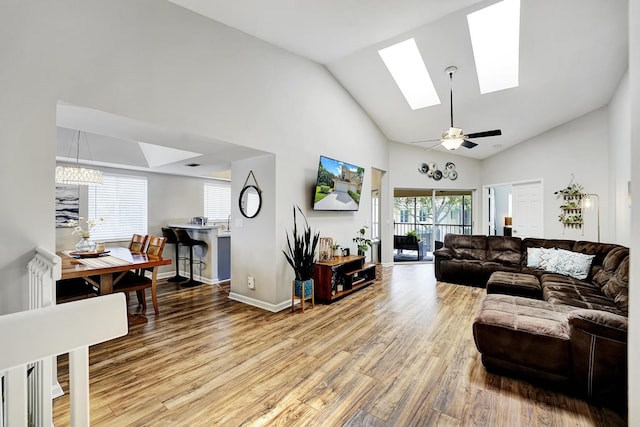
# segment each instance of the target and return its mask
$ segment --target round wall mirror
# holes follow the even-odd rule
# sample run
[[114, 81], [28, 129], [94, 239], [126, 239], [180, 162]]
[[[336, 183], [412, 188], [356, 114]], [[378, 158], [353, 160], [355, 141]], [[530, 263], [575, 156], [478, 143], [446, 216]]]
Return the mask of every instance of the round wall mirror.
[[256, 186], [252, 185], [246, 185], [242, 190], [240, 194], [239, 201], [239, 207], [241, 212], [245, 217], [250, 218], [254, 218], [259, 212], [261, 208], [261, 192]]

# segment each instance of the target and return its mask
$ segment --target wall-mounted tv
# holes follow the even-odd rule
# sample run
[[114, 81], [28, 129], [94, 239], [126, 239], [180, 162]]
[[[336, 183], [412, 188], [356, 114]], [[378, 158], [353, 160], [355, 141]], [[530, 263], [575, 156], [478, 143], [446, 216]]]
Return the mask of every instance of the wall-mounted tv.
[[313, 206], [313, 210], [336, 211], [358, 211], [361, 193], [364, 173], [364, 168], [326, 157], [320, 156]]

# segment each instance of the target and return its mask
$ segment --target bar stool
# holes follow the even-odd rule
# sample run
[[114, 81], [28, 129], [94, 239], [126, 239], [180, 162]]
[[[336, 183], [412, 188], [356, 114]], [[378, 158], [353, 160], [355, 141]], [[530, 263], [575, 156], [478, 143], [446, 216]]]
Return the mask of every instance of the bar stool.
[[[189, 247], [189, 266], [190, 276], [188, 281], [184, 283], [180, 283], [180, 287], [192, 287], [197, 286], [203, 283], [193, 280], [193, 266], [194, 262], [193, 251], [194, 246], [198, 246], [207, 247], [207, 243], [205, 241], [193, 239], [188, 233], [185, 229], [176, 228], [174, 230], [176, 234], [179, 245], [185, 246]], [[202, 260], [195, 260], [200, 266], [200, 273], [202, 273], [202, 267], [204, 263]]]
[[163, 236], [167, 239], [166, 243], [175, 245], [174, 251], [175, 255], [175, 264], [176, 272], [175, 276], [168, 279], [169, 282], [183, 282], [188, 280], [188, 278], [180, 275], [179, 266], [179, 260], [181, 259], [179, 256], [179, 243], [178, 238], [174, 229], [170, 228], [163, 227], [162, 230]]

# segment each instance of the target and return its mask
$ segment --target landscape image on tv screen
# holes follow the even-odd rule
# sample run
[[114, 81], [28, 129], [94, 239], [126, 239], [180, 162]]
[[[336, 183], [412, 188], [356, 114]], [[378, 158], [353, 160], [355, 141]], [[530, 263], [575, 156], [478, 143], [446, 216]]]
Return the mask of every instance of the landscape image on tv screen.
[[362, 188], [364, 169], [360, 167], [326, 157], [322, 156], [320, 158], [314, 200], [313, 210], [342, 211], [354, 211], [358, 210]]

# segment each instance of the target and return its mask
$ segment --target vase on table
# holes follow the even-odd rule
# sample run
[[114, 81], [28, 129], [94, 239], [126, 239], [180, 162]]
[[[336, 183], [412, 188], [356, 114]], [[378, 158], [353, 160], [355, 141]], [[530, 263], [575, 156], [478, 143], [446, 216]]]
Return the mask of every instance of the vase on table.
[[89, 237], [82, 237], [77, 243], [75, 246], [75, 250], [78, 252], [94, 252], [96, 248], [96, 242], [95, 242]]

